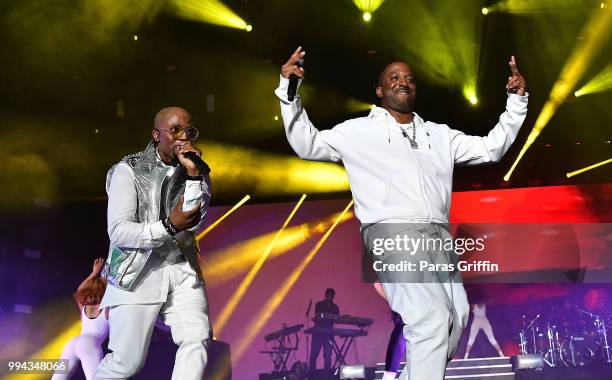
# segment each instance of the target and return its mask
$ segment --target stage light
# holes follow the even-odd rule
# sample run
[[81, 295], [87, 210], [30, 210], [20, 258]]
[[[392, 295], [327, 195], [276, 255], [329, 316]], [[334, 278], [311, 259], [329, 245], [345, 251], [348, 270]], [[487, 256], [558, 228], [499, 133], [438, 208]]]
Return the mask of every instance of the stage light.
[[352, 199], [349, 203], [339, 215], [331, 226], [320, 239], [315, 246], [285, 280], [279, 289], [278, 288], [272, 297], [251, 320], [251, 322], [244, 328], [245, 335], [238, 343], [233, 356], [235, 361], [238, 362], [249, 347], [254, 339], [265, 325], [289, 292], [293, 287], [305, 269], [340, 222], [353, 204]]
[[537, 369], [544, 368], [544, 362], [542, 354], [526, 354], [524, 355], [517, 355], [511, 358], [511, 362], [513, 371], [516, 371], [528, 369]]
[[578, 90], [573, 93], [577, 97], [585, 95], [603, 92], [612, 89], [612, 64], [610, 64], [599, 73]]
[[463, 93], [464, 97], [468, 100], [471, 105], [477, 105], [478, 101], [478, 99], [476, 93], [476, 88], [475, 84], [471, 83], [470, 84], [466, 84], [463, 89]]
[[280, 228], [260, 255], [256, 263], [251, 268], [229, 300], [225, 305], [216, 320], [214, 326], [214, 330], [218, 337], [233, 313], [257, 274], [267, 259], [279, 238], [305, 199], [307, 194], [303, 194]]
[[276, 121], [280, 120], [279, 119], [279, 118], [276, 114], [274, 117], [275, 122]]
[[504, 181], [509, 181], [511, 175], [526, 152], [536, 139], [555, 113], [558, 108], [565, 100], [569, 94], [573, 93], [573, 89], [591, 62], [594, 57], [608, 37], [612, 20], [612, 12], [606, 11], [597, 11], [588, 22], [581, 34], [584, 38], [580, 39], [574, 48], [568, 60], [564, 66], [558, 79], [551, 91], [548, 99], [538, 117], [536, 122], [518, 156], [509, 170], [504, 177]]
[[339, 371], [339, 379], [366, 379], [365, 372], [365, 365], [341, 365]]
[[345, 191], [349, 189], [348, 178], [344, 169], [339, 165], [330, 163], [306, 161], [294, 156], [287, 156], [260, 152], [254, 149], [204, 141], [197, 146], [202, 149], [204, 157], [213, 170], [211, 173], [212, 181], [217, 192], [231, 194], [237, 188], [249, 188], [251, 196], [290, 195], [297, 195], [305, 193], [320, 193]]
[[250, 195], [247, 195], [244, 197], [235, 205], [223, 215], [210, 225], [201, 232], [197, 234], [196, 238], [197, 242], [205, 236], [220, 223], [237, 209], [245, 203], [250, 199]]
[[138, 40], [138, 35], [135, 34], [133, 37], [133, 40], [136, 41]]
[[353, 2], [362, 13], [363, 20], [366, 22], [370, 21], [374, 12], [381, 6], [384, 0], [353, 0]]
[[206, 23], [249, 31], [252, 31], [252, 26], [245, 21], [239, 16], [219, 0], [171, 0], [171, 9], [176, 16], [193, 21]]
[[481, 13], [484, 15], [487, 15], [489, 12], [488, 8], [484, 7], [481, 9]]
[[572, 172], [566, 173], [566, 177], [569, 178], [582, 173], [596, 168], [607, 164], [612, 163], [612, 158], [608, 159], [600, 162], [581, 169]]

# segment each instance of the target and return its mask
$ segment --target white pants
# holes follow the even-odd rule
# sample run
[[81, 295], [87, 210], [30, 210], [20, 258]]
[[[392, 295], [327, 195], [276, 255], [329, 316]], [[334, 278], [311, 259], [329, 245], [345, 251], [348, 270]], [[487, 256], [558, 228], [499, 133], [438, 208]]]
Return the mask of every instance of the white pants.
[[403, 332], [406, 340], [406, 365], [400, 375], [401, 380], [443, 380], [447, 363], [453, 358], [466, 325], [469, 313], [469, 306], [466, 294], [462, 284], [436, 283], [418, 284], [404, 283], [383, 283], [383, 288], [391, 308], [401, 315], [405, 324]]
[[207, 360], [207, 351], [210, 328], [208, 317], [208, 306], [203, 286], [193, 287], [194, 277], [175, 272], [170, 278], [169, 295], [164, 303], [144, 304], [129, 304], [110, 307], [109, 314], [109, 348], [112, 352], [106, 355], [94, 375], [95, 380], [116, 379], [125, 379], [134, 375], [141, 369], [145, 362], [152, 333], [158, 315], [162, 317], [163, 322], [170, 327], [173, 340], [178, 346], [172, 377], [173, 380], [202, 380]]
[[100, 363], [103, 357], [103, 351], [95, 336], [81, 335], [71, 339], [65, 346], [60, 359], [67, 359], [69, 363], [69, 373], [65, 374], [54, 374], [50, 380], [64, 380], [69, 378], [74, 372], [80, 361], [84, 373], [87, 380], [91, 380], [96, 369]]
[[[403, 275], [390, 273], [389, 277], [377, 272], [387, 299], [392, 310], [400, 314], [405, 324], [403, 332], [406, 340], [406, 365], [400, 375], [401, 380], [443, 380], [447, 363], [454, 355], [468, 319], [469, 307], [465, 290], [459, 276], [443, 281], [434, 281], [436, 273], [419, 273]], [[368, 252], [372, 252], [374, 239], [389, 238], [406, 235], [411, 237], [436, 236], [442, 238], [450, 237], [448, 231], [436, 225], [406, 225], [378, 223], [363, 230], [364, 243]], [[446, 262], [454, 259], [446, 252], [427, 251], [419, 253], [413, 257], [433, 262]], [[389, 258], [395, 252], [386, 252], [382, 257]]]

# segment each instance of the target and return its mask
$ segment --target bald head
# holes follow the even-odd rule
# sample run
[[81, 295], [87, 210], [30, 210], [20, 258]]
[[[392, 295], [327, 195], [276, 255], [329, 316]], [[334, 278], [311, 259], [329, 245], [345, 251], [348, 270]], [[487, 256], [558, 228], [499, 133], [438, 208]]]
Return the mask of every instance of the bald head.
[[[176, 156], [176, 151], [184, 142], [184, 130], [191, 127], [191, 115], [185, 109], [178, 107], [169, 107], [161, 109], [155, 116], [154, 121], [154, 126], [152, 132], [152, 138], [158, 149], [160, 156], [165, 163], [173, 164], [178, 164], [178, 159]], [[182, 137], [177, 136], [177, 130], [179, 133]]]
[[191, 116], [185, 109], [178, 107], [166, 107], [157, 112], [154, 119], [154, 128], [167, 128], [175, 123], [178, 123], [180, 119], [187, 120], [191, 121]]

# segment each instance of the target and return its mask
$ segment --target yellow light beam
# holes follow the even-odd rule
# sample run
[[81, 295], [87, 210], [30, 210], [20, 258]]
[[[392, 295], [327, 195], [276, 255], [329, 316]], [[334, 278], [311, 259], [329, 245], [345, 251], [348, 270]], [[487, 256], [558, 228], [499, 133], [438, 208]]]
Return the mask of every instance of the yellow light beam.
[[345, 108], [348, 112], [352, 113], [356, 113], [360, 112], [369, 111], [375, 107], [375, 105], [373, 104], [368, 103], [352, 98], [348, 98], [345, 103]]
[[482, 13], [486, 15], [486, 14], [494, 12], [500, 12], [514, 14], [531, 14], [567, 10], [581, 10], [586, 8], [583, 1], [550, 1], [516, 0], [502, 0], [483, 9]]
[[196, 236], [196, 240], [198, 241], [208, 234], [212, 229], [213, 229], [236, 210], [245, 203], [251, 198], [250, 195], [247, 195], [244, 197], [235, 205], [222, 216], [213, 223], [210, 225]]
[[294, 155], [289, 156], [262, 152], [251, 148], [226, 144], [205, 140], [197, 144], [205, 153], [207, 162], [214, 169], [211, 173], [211, 178], [217, 192], [233, 192], [237, 188], [249, 188], [251, 196], [286, 195], [295, 195], [345, 191], [349, 190], [348, 177], [343, 167], [334, 163], [323, 162], [305, 161]]
[[248, 31], [252, 31], [252, 26], [245, 21], [228, 7], [219, 0], [171, 0], [171, 8], [177, 16], [188, 20], [201, 22]]
[[[274, 231], [243, 241], [235, 243], [218, 251], [212, 252], [207, 256], [208, 260], [203, 268], [207, 282], [207, 286], [212, 287], [218, 286], [240, 275], [245, 272], [257, 261], [259, 254], [271, 240], [276, 232]], [[274, 246], [270, 254], [269, 259], [277, 257], [286, 253], [303, 243], [311, 237], [325, 232], [337, 217], [337, 213], [316, 221], [303, 223], [297, 226], [286, 228]], [[353, 217], [352, 211], [346, 214], [341, 222], [347, 221]]]
[[612, 163], [612, 158], [608, 159], [600, 162], [581, 169], [572, 172], [566, 173], [567, 178], [570, 178], [574, 176], [582, 173], [596, 168], [607, 164]]
[[505, 182], [509, 180], [518, 163], [536, 139], [555, 113], [558, 108], [565, 100], [580, 79], [586, 69], [607, 38], [610, 32], [610, 24], [612, 20], [612, 11], [604, 9], [596, 11], [587, 24], [582, 33], [584, 37], [580, 42], [580, 44], [574, 48], [570, 57], [563, 68], [558, 80], [554, 85], [548, 99], [539, 115], [533, 128], [527, 140], [510, 169], [504, 177]]
[[612, 63], [611, 63], [587, 83], [574, 93], [575, 97], [602, 92], [612, 89]]
[[267, 259], [280, 236], [287, 226], [305, 199], [307, 194], [303, 194], [291, 212], [265, 249], [255, 264], [241, 282], [238, 288], [223, 308], [216, 321], [214, 327], [215, 335], [220, 336], [223, 329], [233, 313], [257, 274]]
[[[81, 321], [78, 320], [61, 333], [41, 349], [29, 357], [31, 359], [57, 359], [60, 357], [64, 347], [68, 340], [79, 335], [81, 328]], [[13, 374], [4, 377], [3, 380], [36, 380], [49, 379], [49, 375], [41, 374]]]
[[247, 335], [239, 342], [234, 356], [238, 362], [254, 339], [259, 333], [264, 326], [297, 281], [304, 270], [312, 260], [333, 231], [353, 204], [352, 199], [336, 219], [332, 225], [321, 238], [314, 247], [283, 283], [268, 302], [261, 308], [259, 312], [251, 321], [245, 329]]

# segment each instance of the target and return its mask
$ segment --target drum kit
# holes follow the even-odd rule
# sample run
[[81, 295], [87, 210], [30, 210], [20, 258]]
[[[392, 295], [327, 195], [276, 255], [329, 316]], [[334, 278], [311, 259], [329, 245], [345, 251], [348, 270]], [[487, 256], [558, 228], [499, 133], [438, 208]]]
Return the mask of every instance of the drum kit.
[[554, 310], [545, 317], [541, 314], [537, 314], [533, 319], [523, 315], [522, 326], [518, 337], [521, 354], [540, 354], [547, 365], [551, 367], [580, 367], [598, 364], [605, 364], [612, 365], [612, 351], [610, 344], [609, 332], [612, 332], [612, 315], [604, 316], [592, 313], [575, 306], [560, 310]]

